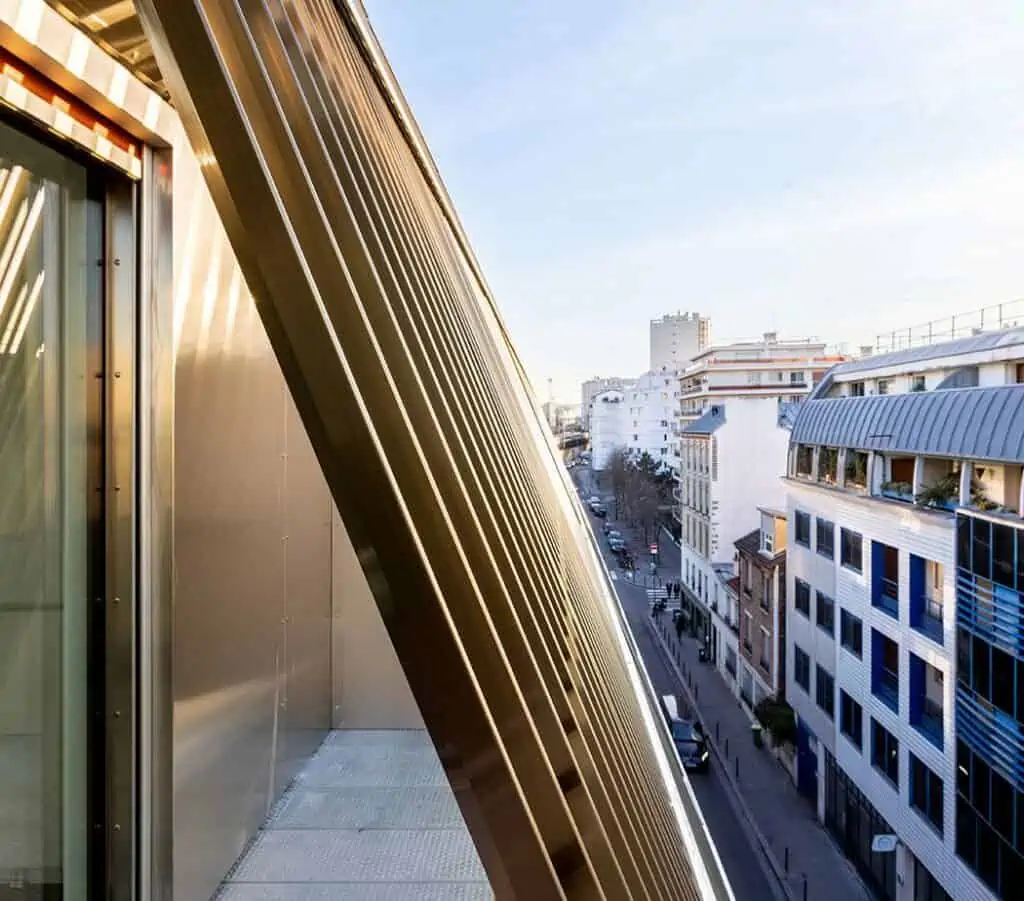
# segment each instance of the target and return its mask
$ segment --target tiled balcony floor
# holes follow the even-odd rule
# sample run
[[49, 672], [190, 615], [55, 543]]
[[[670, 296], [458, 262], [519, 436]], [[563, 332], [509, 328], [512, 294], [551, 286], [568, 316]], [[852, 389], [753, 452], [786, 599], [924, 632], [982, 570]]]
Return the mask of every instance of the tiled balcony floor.
[[219, 891], [216, 901], [490, 901], [494, 897], [433, 747], [425, 731], [340, 731], [331, 733], [281, 801]]

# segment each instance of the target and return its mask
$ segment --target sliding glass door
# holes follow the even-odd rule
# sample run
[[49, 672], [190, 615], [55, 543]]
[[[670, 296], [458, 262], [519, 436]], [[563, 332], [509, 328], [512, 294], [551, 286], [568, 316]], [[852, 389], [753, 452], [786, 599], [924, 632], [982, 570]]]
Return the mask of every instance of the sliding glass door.
[[90, 833], [89, 775], [96, 735], [90, 731], [90, 654], [95, 652], [88, 604], [102, 581], [102, 441], [102, 349], [102, 276], [96, 274], [103, 218], [87, 198], [87, 170], [0, 121], [0, 898], [85, 900], [88, 896]]

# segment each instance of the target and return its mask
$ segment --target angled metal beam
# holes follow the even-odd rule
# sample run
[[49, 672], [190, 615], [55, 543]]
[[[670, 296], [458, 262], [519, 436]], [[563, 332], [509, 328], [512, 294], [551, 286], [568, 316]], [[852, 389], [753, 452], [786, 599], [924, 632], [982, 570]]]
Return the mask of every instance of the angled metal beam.
[[175, 105], [182, 117], [280, 364], [498, 899], [663, 901], [732, 897], [665, 734], [652, 715], [651, 697], [578, 504], [570, 494], [554, 447], [443, 186], [360, 8], [319, 0], [142, 0], [138, 9]]

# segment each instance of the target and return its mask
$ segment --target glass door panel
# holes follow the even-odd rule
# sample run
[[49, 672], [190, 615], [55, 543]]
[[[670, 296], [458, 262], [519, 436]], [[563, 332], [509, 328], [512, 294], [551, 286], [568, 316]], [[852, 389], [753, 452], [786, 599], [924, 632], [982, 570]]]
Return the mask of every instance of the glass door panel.
[[102, 441], [89, 398], [87, 312], [90, 301], [87, 290], [86, 170], [0, 122], [0, 899], [66, 898], [75, 901], [87, 898], [88, 777], [88, 622], [90, 526], [88, 508], [90, 484], [88, 440]]

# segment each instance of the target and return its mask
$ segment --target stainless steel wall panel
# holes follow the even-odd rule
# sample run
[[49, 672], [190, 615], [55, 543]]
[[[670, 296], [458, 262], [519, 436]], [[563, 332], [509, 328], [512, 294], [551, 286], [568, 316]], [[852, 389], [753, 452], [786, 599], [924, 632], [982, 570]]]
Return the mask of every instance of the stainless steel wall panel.
[[331, 501], [321, 471], [297, 418], [263, 328], [200, 175], [199, 162], [185, 144], [176, 148], [173, 196], [175, 264], [174, 554], [176, 574], [173, 634], [174, 737], [174, 897], [191, 900], [210, 896], [291, 779], [327, 733], [331, 719]]
[[700, 820], [680, 796], [689, 789], [653, 712], [654, 700], [593, 547], [517, 358], [417, 130], [359, 9], [322, 0], [146, 0], [138, 5], [162, 72], [189, 135], [334, 498], [416, 701], [441, 757], [498, 898], [678, 899], [731, 896]]

